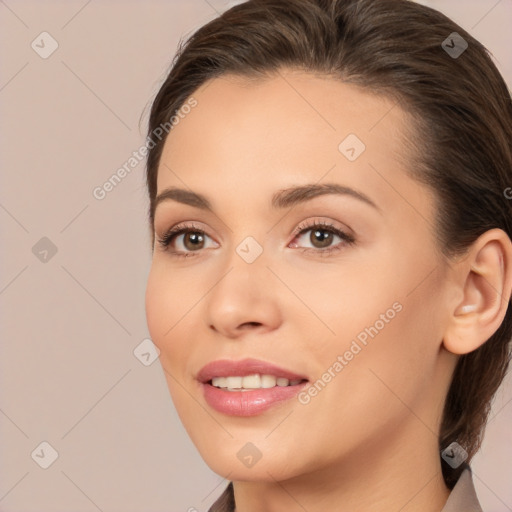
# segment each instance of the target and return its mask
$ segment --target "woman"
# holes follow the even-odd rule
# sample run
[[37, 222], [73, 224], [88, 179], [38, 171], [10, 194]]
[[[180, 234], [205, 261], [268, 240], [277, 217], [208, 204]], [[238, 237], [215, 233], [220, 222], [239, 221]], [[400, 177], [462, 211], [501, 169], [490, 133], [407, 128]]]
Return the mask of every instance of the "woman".
[[181, 48], [153, 104], [149, 124], [147, 172], [154, 254], [145, 298], [148, 327], [158, 349], [172, 398], [185, 428], [209, 467], [231, 482], [209, 511], [252, 511], [385, 510], [439, 512], [480, 510], [468, 464], [479, 448], [492, 399], [507, 370], [512, 329], [512, 202], [507, 192], [512, 182], [512, 110], [509, 90], [482, 45], [460, 27], [435, 10], [404, 0], [252, 0], [234, 7], [198, 30]]

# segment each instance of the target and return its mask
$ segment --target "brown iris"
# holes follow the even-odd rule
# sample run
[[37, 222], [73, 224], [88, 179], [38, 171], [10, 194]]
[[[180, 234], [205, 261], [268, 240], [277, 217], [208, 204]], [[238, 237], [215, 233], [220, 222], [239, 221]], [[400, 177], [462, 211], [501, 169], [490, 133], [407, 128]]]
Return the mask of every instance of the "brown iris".
[[[311, 231], [310, 240], [313, 245], [318, 248], [328, 247], [332, 240], [333, 233], [329, 232], [330, 231], [320, 229], [316, 229]], [[320, 246], [315, 245], [316, 242], [320, 242]]]
[[192, 250], [201, 249], [204, 242], [204, 235], [201, 233], [196, 231], [192, 231], [184, 234], [183, 243], [187, 250]]

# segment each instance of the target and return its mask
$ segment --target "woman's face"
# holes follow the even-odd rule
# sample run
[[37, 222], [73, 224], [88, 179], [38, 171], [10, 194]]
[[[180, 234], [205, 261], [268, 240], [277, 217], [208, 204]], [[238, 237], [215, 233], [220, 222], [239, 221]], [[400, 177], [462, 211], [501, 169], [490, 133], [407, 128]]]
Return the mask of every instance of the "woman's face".
[[[332, 79], [284, 69], [279, 77], [253, 82], [226, 76], [210, 81], [192, 95], [198, 103], [178, 122], [166, 140], [158, 172], [158, 195], [175, 188], [206, 197], [210, 208], [202, 208], [199, 201], [182, 202], [185, 196], [167, 194], [155, 207], [155, 236], [161, 240], [171, 228], [187, 226], [190, 231], [175, 235], [166, 248], [157, 240], [147, 287], [146, 310], [150, 335], [158, 348], [172, 398], [184, 426], [207, 464], [217, 473], [234, 480], [283, 480], [337, 465], [370, 463], [380, 456], [411, 457], [411, 444], [416, 458], [424, 446], [438, 458], [436, 431], [455, 358], [442, 347], [448, 292], [449, 269], [440, 256], [433, 236], [434, 200], [430, 191], [406, 175], [404, 139], [409, 120], [399, 105]], [[250, 358], [271, 364], [307, 380], [286, 389], [282, 386], [250, 391], [228, 391], [200, 381], [214, 376], [273, 375], [281, 371], [253, 365], [199, 374], [204, 365], [218, 360], [239, 361]], [[272, 378], [215, 380], [218, 386], [274, 385]], [[305, 187], [325, 187], [338, 187], [338, 193], [299, 192]]]

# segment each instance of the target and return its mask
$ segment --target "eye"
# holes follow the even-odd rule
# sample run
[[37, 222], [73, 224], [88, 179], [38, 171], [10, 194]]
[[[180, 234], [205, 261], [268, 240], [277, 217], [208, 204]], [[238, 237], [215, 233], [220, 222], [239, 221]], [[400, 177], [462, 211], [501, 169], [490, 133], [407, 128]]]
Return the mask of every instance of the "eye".
[[173, 256], [183, 257], [194, 256], [193, 252], [198, 252], [204, 248], [206, 238], [210, 238], [204, 231], [193, 224], [180, 224], [167, 231], [160, 239], [159, 237], [158, 242], [163, 249], [167, 250], [174, 245], [178, 245], [170, 251]]
[[[304, 252], [311, 251], [315, 253], [331, 253], [343, 249], [344, 246], [349, 246], [355, 244], [355, 238], [351, 235], [343, 231], [324, 221], [308, 221], [299, 226], [294, 232], [298, 235], [296, 239], [306, 238], [311, 243], [312, 247], [307, 247], [303, 248]], [[342, 240], [336, 245], [332, 245], [335, 236]], [[294, 240], [291, 245], [293, 247], [298, 247]], [[309, 237], [303, 236], [310, 231]]]
[[[328, 254], [342, 249], [355, 243], [355, 238], [351, 235], [343, 231], [324, 221], [308, 221], [298, 226], [294, 233], [295, 238], [289, 246], [299, 248], [304, 252], [312, 251], [314, 253]], [[203, 230], [191, 223], [184, 223], [176, 226], [167, 231], [162, 237], [157, 240], [162, 249], [170, 252], [173, 256], [182, 257], [188, 257], [193, 256], [205, 248], [205, 242], [207, 238], [211, 239]], [[299, 247], [295, 240], [303, 238], [307, 232], [311, 232], [309, 240], [313, 247]], [[333, 246], [334, 237], [338, 237], [341, 241], [337, 244]]]

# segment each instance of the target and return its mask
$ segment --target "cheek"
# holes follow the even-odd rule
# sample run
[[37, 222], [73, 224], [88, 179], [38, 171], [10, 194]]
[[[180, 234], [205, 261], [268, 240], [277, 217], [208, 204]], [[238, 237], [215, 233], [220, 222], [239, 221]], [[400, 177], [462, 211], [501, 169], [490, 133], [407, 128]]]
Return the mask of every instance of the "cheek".
[[[179, 328], [179, 319], [185, 314], [182, 310], [183, 304], [183, 293], [181, 292], [184, 288], [179, 279], [173, 278], [169, 278], [170, 273], [165, 271], [162, 266], [157, 263], [152, 265], [148, 278], [145, 297], [145, 305], [147, 325], [152, 339], [155, 344], [160, 350], [163, 358], [171, 345], [169, 342], [173, 337], [174, 332]], [[180, 290], [180, 293], [176, 293], [176, 290]]]
[[[315, 351], [319, 370], [316, 378], [328, 383], [324, 385], [318, 384], [318, 393], [309, 403], [297, 407], [295, 429], [307, 424], [307, 432], [323, 432], [323, 437], [310, 437], [308, 452], [313, 459], [321, 452], [328, 459], [337, 457], [345, 451], [360, 445], [376, 442], [376, 450], [384, 437], [393, 435], [396, 427], [411, 419], [411, 410], [417, 411], [428, 422], [427, 412], [421, 413], [432, 383], [436, 351], [427, 326], [419, 323], [422, 307], [421, 300], [401, 298], [402, 309], [387, 323], [377, 323], [378, 333], [369, 328], [376, 324], [375, 319], [387, 310], [376, 307], [376, 303], [369, 304], [365, 316], [347, 320], [345, 327], [350, 323], [355, 335], [341, 336], [338, 342], [331, 342], [319, 352]], [[339, 355], [344, 359], [343, 368], [337, 372], [335, 365]], [[359, 341], [357, 337], [361, 332], [366, 334], [366, 344]], [[329, 367], [336, 376], [330, 377], [328, 373]], [[327, 450], [325, 439], [332, 441]], [[364, 325], [362, 329], [357, 325], [360, 321]], [[336, 450], [332, 449], [333, 444], [337, 446]]]
[[159, 345], [159, 339], [163, 330], [163, 318], [166, 318], [162, 315], [163, 303], [163, 292], [161, 282], [158, 278], [158, 274], [153, 265], [150, 270], [146, 286], [145, 301], [146, 320], [151, 337], [154, 343], [161, 348]]
[[165, 261], [157, 260], [152, 265], [148, 278], [145, 297], [146, 320], [151, 339], [160, 351], [160, 362], [167, 375], [169, 387], [172, 393], [176, 385], [176, 381], [168, 377], [173, 376], [182, 384], [188, 380], [190, 372], [189, 364], [195, 352], [200, 349], [194, 341], [198, 341], [195, 334], [200, 327], [198, 316], [201, 307], [200, 300], [206, 292], [200, 284], [199, 278], [194, 279], [190, 272], [186, 273], [169, 267]]
[[429, 387], [429, 379], [433, 378], [442, 335], [440, 328], [439, 310], [441, 277], [435, 273], [426, 278], [433, 266], [431, 261], [420, 261], [404, 254], [401, 261], [399, 256], [393, 258], [393, 262], [381, 259], [372, 266], [340, 277], [326, 286], [324, 297], [315, 296], [318, 314], [336, 334], [323, 336], [325, 342], [314, 348], [317, 379], [337, 362], [341, 355], [343, 368], [337, 371], [329, 392], [324, 394], [345, 410], [341, 403], [354, 411], [380, 410], [382, 404], [391, 399], [400, 403], [395, 394], [408, 403], [421, 399], [422, 390]]

